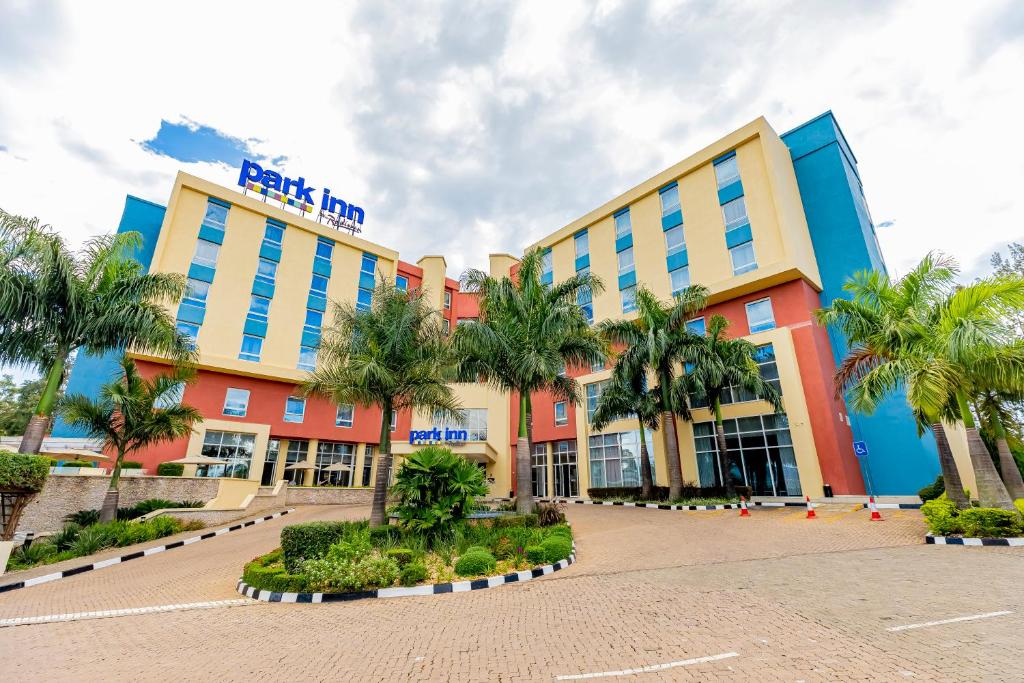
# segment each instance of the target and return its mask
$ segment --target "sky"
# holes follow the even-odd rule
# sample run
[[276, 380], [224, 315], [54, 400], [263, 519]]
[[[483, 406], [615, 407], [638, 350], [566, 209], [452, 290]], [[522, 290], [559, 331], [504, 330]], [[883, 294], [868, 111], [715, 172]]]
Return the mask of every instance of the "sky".
[[887, 263], [899, 275], [934, 248], [956, 256], [967, 279], [986, 273], [991, 253], [1024, 236], [1024, 152], [1016, 129], [1024, 103], [1024, 2], [854, 2], [606, 1], [261, 3], [177, 2], [159, 7], [140, 2], [0, 0], [0, 207], [50, 223], [73, 243], [116, 229], [126, 193], [165, 204], [178, 169], [233, 188], [242, 157], [257, 160], [365, 208], [365, 238], [399, 250], [406, 262], [441, 253], [455, 278], [467, 267], [486, 267], [489, 252], [519, 253], [527, 245], [762, 114], [779, 134], [831, 109], [853, 148]]

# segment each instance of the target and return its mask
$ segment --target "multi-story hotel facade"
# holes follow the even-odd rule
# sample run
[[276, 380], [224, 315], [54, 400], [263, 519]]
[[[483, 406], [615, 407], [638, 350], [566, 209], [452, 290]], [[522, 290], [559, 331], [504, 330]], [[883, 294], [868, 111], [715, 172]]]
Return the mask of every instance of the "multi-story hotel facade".
[[[920, 436], [901, 396], [895, 396], [871, 416], [852, 414], [834, 392], [833, 373], [846, 348], [842, 337], [815, 324], [814, 311], [842, 294], [842, 281], [858, 269], [885, 269], [862, 189], [854, 155], [830, 112], [780, 136], [760, 117], [531, 245], [544, 250], [544, 281], [555, 282], [586, 269], [601, 278], [606, 289], [579, 302], [592, 321], [634, 316], [636, 289], [644, 285], [665, 301], [690, 283], [710, 289], [710, 306], [687, 325], [700, 332], [714, 313], [730, 320], [730, 333], [756, 343], [761, 371], [783, 393], [784, 415], [734, 389], [723, 407], [733, 472], [759, 495], [898, 494], [914, 492], [939, 473], [932, 435]], [[315, 363], [320, 337], [332, 321], [331, 301], [348, 301], [367, 308], [376, 277], [384, 276], [407, 288], [420, 288], [450, 328], [479, 316], [474, 295], [460, 291], [442, 256], [424, 256], [414, 264], [402, 261], [396, 251], [294, 213], [262, 194], [229, 189], [179, 172], [166, 207], [128, 196], [118, 231], [140, 231], [145, 244], [136, 257], [152, 271], [180, 273], [188, 277], [188, 294], [174, 309], [180, 329], [196, 337], [198, 377], [180, 396], [205, 416], [190, 437], [156, 446], [136, 457], [152, 472], [160, 462], [200, 453], [229, 461], [206, 474], [271, 482], [284, 478], [303, 485], [369, 486], [373, 479], [382, 415], [372, 407], [334, 405], [322, 398], [304, 397], [298, 387]], [[639, 484], [638, 426], [622, 419], [597, 432], [588, 421], [611, 367], [565, 368], [583, 387], [581, 404], [572, 406], [542, 395], [533, 396], [532, 469], [536, 496], [585, 497], [587, 488]], [[458, 427], [459, 438], [449, 446], [484, 469], [493, 497], [514, 494], [517, 400], [481, 384], [458, 384], [454, 388], [466, 411], [461, 425], [439, 425], [431, 415], [401, 413], [391, 416], [393, 451], [398, 458], [422, 446], [415, 432]], [[696, 403], [691, 421], [676, 419], [674, 426], [685, 480], [709, 486], [719, 481], [710, 410]], [[113, 357], [81, 357], [74, 367], [66, 391], [93, 394], [117, 373]], [[661, 433], [649, 434], [656, 480], [667, 485], [666, 453]], [[517, 258], [495, 253], [487, 267], [497, 277], [515, 272]], [[143, 373], [157, 373], [164, 359], [138, 355]], [[54, 436], [75, 435], [58, 419]], [[285, 469], [304, 460], [314, 469]]]

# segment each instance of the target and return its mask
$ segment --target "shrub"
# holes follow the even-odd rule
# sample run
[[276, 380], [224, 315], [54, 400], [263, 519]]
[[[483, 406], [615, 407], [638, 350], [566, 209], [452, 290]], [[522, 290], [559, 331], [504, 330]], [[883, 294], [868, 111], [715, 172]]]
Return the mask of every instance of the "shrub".
[[399, 579], [399, 583], [403, 586], [413, 586], [426, 580], [429, 575], [425, 564], [420, 561], [415, 561], [407, 564], [401, 568]]
[[547, 537], [556, 536], [561, 536], [571, 540], [573, 538], [571, 529], [565, 524], [551, 527], [547, 530]]
[[93, 463], [89, 461], [69, 460], [70, 461], [65, 461], [59, 466], [69, 468], [90, 468], [95, 467]]
[[1015, 510], [1006, 510], [995, 508], [971, 508], [960, 512], [959, 518], [963, 534], [969, 537], [1000, 537], [1017, 536], [1022, 533], [1021, 514]]
[[64, 521], [77, 524], [82, 527], [87, 527], [99, 523], [100, 511], [95, 510], [82, 510], [65, 516]]
[[412, 550], [405, 548], [396, 548], [385, 551], [385, 556], [396, 561], [396, 562], [400, 568], [404, 567], [410, 563], [413, 560], [414, 554]]
[[284, 568], [282, 551], [278, 549], [270, 553], [258, 558], [246, 564], [243, 573], [243, 582], [258, 589], [280, 592], [302, 592], [308, 589], [305, 577], [300, 575], [287, 573]]
[[1015, 507], [1022, 516], [1024, 516], [1024, 498], [1020, 499], [1016, 499], [1014, 502]]
[[400, 526], [431, 536], [438, 534], [464, 518], [474, 507], [475, 497], [485, 495], [488, 489], [484, 481], [484, 473], [473, 463], [457, 455], [447, 448], [436, 446], [427, 446], [405, 457], [395, 477], [394, 493], [400, 498], [396, 510]]
[[179, 463], [174, 463], [167, 462], [158, 464], [156, 471], [157, 476], [166, 476], [179, 477], [183, 475], [184, 465]]
[[507, 515], [494, 518], [492, 524], [492, 528], [502, 528], [525, 527], [531, 528], [538, 526], [538, 518], [536, 514], [525, 514], [523, 515]]
[[399, 540], [401, 536], [401, 530], [395, 526], [386, 525], [382, 526], [369, 528], [371, 539], [375, 546]]
[[943, 476], [939, 474], [934, 482], [922, 488], [918, 491], [918, 495], [924, 503], [935, 499], [942, 495], [945, 491], [945, 488]]
[[536, 512], [537, 522], [540, 527], [548, 527], [566, 522], [564, 513], [566, 504], [562, 502], [556, 503], [539, 503], [536, 508]]
[[357, 591], [373, 588], [390, 586], [398, 579], [400, 571], [398, 564], [394, 559], [380, 556], [371, 543], [369, 534], [365, 528], [351, 534], [348, 538], [333, 545], [322, 559], [305, 560], [302, 564], [302, 572], [306, 577], [311, 589], [321, 591], [341, 590], [346, 591]]
[[545, 548], [540, 545], [531, 545], [526, 547], [526, 557], [530, 564], [534, 566], [544, 564], [545, 562], [546, 553]]
[[568, 557], [572, 551], [572, 541], [559, 534], [550, 536], [542, 542], [541, 546], [544, 551], [545, 563], [552, 564]]
[[178, 533], [181, 529], [181, 525], [180, 521], [172, 517], [166, 516], [159, 516], [142, 524], [150, 526], [154, 530], [155, 538], [160, 538]]
[[181, 531], [194, 531], [199, 530], [205, 528], [205, 523], [200, 520], [195, 519], [182, 522]]
[[[588, 497], [594, 500], [614, 499], [633, 500], [642, 500], [641, 487], [599, 487], [586, 489]], [[720, 486], [706, 487], [701, 487], [691, 482], [684, 482], [679, 500], [688, 500], [698, 498], [721, 498], [726, 496], [725, 488]], [[656, 502], [664, 502], [669, 500], [669, 487], [655, 486], [648, 500]], [[736, 485], [737, 495], [746, 495], [749, 499], [751, 491], [749, 487]]]
[[81, 530], [72, 546], [68, 549], [77, 557], [90, 555], [106, 548], [115, 546], [117, 542], [117, 536], [111, 533], [110, 525], [117, 524], [117, 521], [102, 525], [98, 524], [87, 527]]
[[496, 559], [492, 554], [486, 551], [476, 551], [468, 553], [462, 555], [457, 561], [454, 568], [457, 575], [462, 576], [476, 576], [488, 573], [494, 570], [496, 566]]
[[81, 529], [79, 525], [75, 523], [67, 523], [61, 530], [50, 536], [48, 540], [56, 547], [57, 551], [64, 551], [70, 549], [77, 537]]
[[175, 507], [182, 508], [202, 508], [206, 506], [206, 501], [196, 500], [184, 500], [176, 503]]
[[49, 558], [58, 553], [58, 549], [53, 543], [46, 540], [39, 540], [31, 543], [29, 547], [22, 546], [11, 555], [10, 560], [13, 566], [21, 566], [28, 567], [45, 562]]
[[0, 452], [0, 490], [32, 492], [37, 492], [41, 490], [49, 473], [49, 459], [39, 456]]
[[494, 547], [494, 554], [498, 560], [506, 560], [512, 558], [516, 552], [516, 545], [506, 536], [502, 536], [497, 542]]
[[121, 466], [122, 469], [142, 469], [143, 465], [142, 462], [125, 460], [126, 461], [122, 461]]
[[930, 534], [943, 536], [962, 532], [961, 524], [958, 515], [956, 504], [945, 498], [935, 498], [923, 504], [921, 509], [929, 528]]
[[313, 522], [288, 526], [281, 530], [281, 542], [285, 569], [290, 573], [298, 573], [303, 561], [324, 558], [333, 545], [356, 532], [367, 528], [367, 522], [336, 521], [338, 522]]
[[467, 554], [478, 553], [490, 553], [490, 548], [480, 545], [474, 545], [469, 547], [468, 547], [463, 551], [463, 555]]
[[118, 546], [126, 546], [150, 541], [157, 538], [156, 531], [149, 523], [136, 523], [128, 525], [118, 539]]

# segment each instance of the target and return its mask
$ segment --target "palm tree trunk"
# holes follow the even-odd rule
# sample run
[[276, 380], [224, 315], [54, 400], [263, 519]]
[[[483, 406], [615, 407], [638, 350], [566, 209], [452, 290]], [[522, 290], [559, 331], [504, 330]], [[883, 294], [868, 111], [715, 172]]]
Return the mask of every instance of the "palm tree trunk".
[[377, 460], [377, 466], [371, 510], [370, 527], [386, 526], [388, 522], [386, 515], [386, 505], [388, 489], [388, 475], [392, 465], [392, 456], [390, 452], [390, 418], [392, 410], [392, 402], [388, 399], [381, 402], [382, 417], [381, 432]]
[[640, 465], [641, 487], [641, 497], [644, 501], [648, 501], [652, 500], [653, 488], [653, 481], [645, 433], [645, 427], [641, 420], [639, 433], [640, 437]]
[[980, 435], [966, 399], [962, 392], [958, 392], [957, 399], [960, 410], [961, 417], [967, 433], [968, 448], [978, 487], [977, 493], [981, 507], [991, 507], [1011, 510], [1015, 509], [1011, 498]]
[[100, 522], [109, 522], [115, 520], [119, 502], [119, 483], [123, 459], [125, 455], [123, 448], [119, 446], [117, 450], [117, 454], [111, 476], [110, 482], [100, 509]]
[[990, 406], [989, 414], [991, 427], [995, 437], [999, 460], [999, 467], [1002, 479], [1010, 495], [1014, 499], [1024, 498], [1024, 480], [1009, 447], [1004, 426], [998, 412], [994, 406]]
[[26, 453], [33, 454], [38, 453], [49, 427], [51, 417], [58, 392], [63, 379], [64, 370], [68, 354], [58, 351], [58, 355], [48, 370], [46, 383], [34, 413], [26, 427], [22, 440], [19, 446], [19, 453]]
[[955, 503], [958, 509], [965, 509], [971, 506], [964, 492], [964, 487], [943, 426], [939, 421], [930, 425], [936, 442], [940, 467], [943, 478], [947, 498]]
[[662, 393], [662, 428], [669, 482], [669, 501], [676, 500], [682, 497], [682, 479], [680, 453], [675, 426], [675, 416], [671, 408], [669, 388], [670, 382], [670, 373], [663, 368], [658, 372]]
[[520, 410], [518, 435], [516, 449], [516, 490], [517, 510], [518, 514], [528, 514], [533, 512], [533, 504], [530, 462], [530, 456], [527, 427], [528, 398], [525, 392], [520, 392]]
[[731, 471], [728, 465], [728, 450], [722, 417], [720, 400], [717, 397], [714, 402], [715, 424], [716, 437], [718, 450], [718, 462], [726, 492], [726, 496], [730, 498], [734, 497], [736, 493], [734, 482], [732, 480]]

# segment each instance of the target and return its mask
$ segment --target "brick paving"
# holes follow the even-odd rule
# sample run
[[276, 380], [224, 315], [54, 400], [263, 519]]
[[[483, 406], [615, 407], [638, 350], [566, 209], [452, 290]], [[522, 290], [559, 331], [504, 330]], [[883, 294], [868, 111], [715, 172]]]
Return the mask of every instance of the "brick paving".
[[[577, 533], [578, 564], [531, 583], [454, 595], [319, 605], [265, 604], [0, 628], [0, 656], [5, 676], [17, 681], [170, 680], [356, 680], [551, 681], [557, 676], [621, 670], [734, 652], [734, 658], [602, 680], [675, 681], [763, 680], [774, 681], [876, 680], [1019, 681], [1024, 662], [1018, 635], [1024, 626], [1024, 552], [1020, 549], [925, 546], [920, 515], [917, 511], [886, 511], [884, 523], [869, 523], [866, 510], [819, 509], [819, 520], [807, 521], [799, 510], [755, 510], [751, 519], [740, 519], [734, 511], [692, 513], [577, 506], [568, 510]], [[0, 596], [0, 618], [230, 599], [243, 561], [274, 547], [280, 527], [303, 519], [361, 517], [366, 509], [308, 507], [291, 516], [173, 552]], [[1006, 616], [891, 633], [888, 627], [1002, 610], [1013, 611]]]

